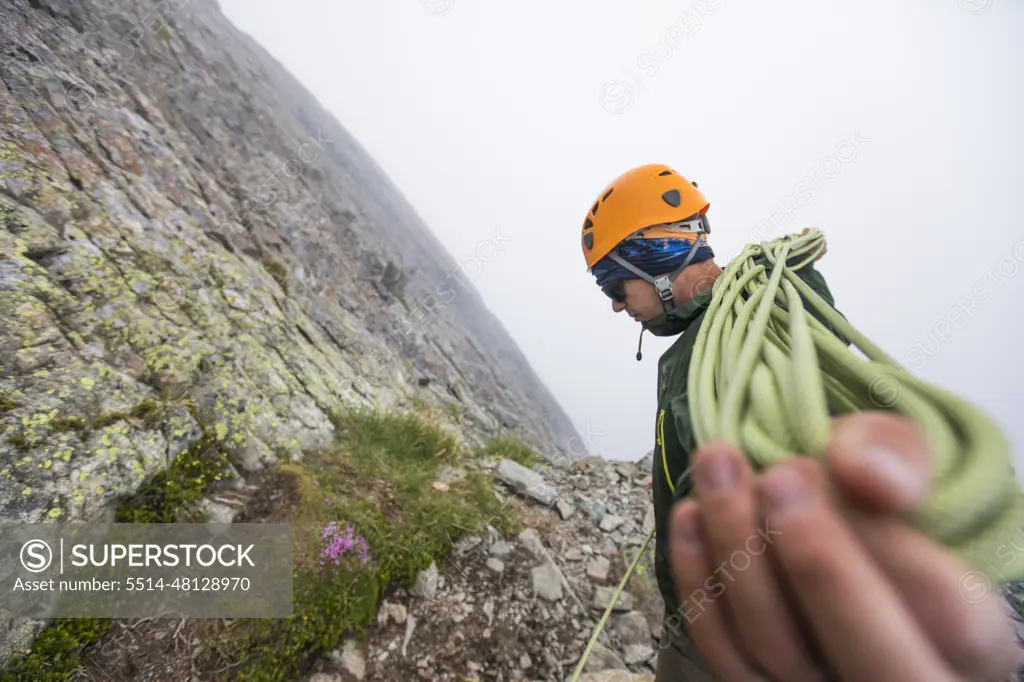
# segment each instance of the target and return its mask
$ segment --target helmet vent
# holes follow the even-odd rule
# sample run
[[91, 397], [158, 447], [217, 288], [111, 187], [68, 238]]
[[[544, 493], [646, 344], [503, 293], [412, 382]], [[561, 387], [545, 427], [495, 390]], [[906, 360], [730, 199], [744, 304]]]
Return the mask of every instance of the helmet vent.
[[678, 189], [674, 189], [664, 193], [661, 198], [668, 204], [673, 207], [678, 208], [681, 203], [681, 195]]
[[593, 244], [594, 240], [593, 232], [588, 232], [584, 234], [583, 239], [584, 246], [589, 250], [593, 248]]
[[603, 196], [601, 201], [603, 202], [607, 200], [614, 190], [614, 187], [613, 189], [609, 189], [609, 191]]
[[666, 170], [659, 173], [659, 176], [664, 176], [671, 175], [672, 172], [670, 170]]
[[589, 229], [593, 227], [593, 223], [591, 219], [588, 217], [585, 222], [584, 227], [584, 231]]
[[595, 203], [592, 208], [591, 213], [592, 216], [596, 216], [599, 206], [599, 202], [595, 202]]

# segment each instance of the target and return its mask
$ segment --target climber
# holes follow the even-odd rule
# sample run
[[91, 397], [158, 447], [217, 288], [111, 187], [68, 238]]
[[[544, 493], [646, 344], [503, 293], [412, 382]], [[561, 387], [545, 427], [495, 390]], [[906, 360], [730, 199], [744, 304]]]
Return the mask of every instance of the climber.
[[[739, 450], [716, 442], [696, 450], [687, 401], [687, 376], [693, 345], [721, 269], [708, 242], [710, 205], [696, 185], [666, 165], [649, 164], [626, 171], [600, 193], [584, 219], [581, 240], [587, 267], [617, 313], [624, 311], [654, 336], [681, 335], [659, 360], [653, 491], [656, 530], [655, 573], [666, 607], [655, 682], [751, 681], [769, 679], [782, 682], [824, 679], [818, 671], [825, 669], [847, 682], [1006, 679], [1020, 661], [1014, 629], [1003, 612], [998, 594], [963, 593], [965, 576], [978, 575], [903, 520], [927, 494], [932, 457], [915, 424], [887, 412], [865, 412], [835, 417], [826, 460], [795, 459], [755, 475]], [[796, 273], [832, 306], [835, 300], [813, 262]], [[774, 504], [787, 493], [790, 506]], [[692, 464], [692, 477], [680, 476]]]

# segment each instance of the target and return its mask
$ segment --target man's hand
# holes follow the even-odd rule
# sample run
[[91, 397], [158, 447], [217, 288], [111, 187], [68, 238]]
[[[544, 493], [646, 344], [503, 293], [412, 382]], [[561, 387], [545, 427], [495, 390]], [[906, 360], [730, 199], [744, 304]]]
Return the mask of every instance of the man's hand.
[[889, 413], [867, 412], [837, 418], [824, 463], [801, 457], [779, 464], [756, 477], [740, 452], [727, 444], [710, 444], [694, 452], [694, 497], [680, 502], [672, 511], [670, 546], [671, 567], [692, 638], [717, 679], [726, 682], [818, 682], [833, 676], [846, 682], [981, 682], [1006, 680], [1022, 661], [1014, 630], [999, 594], [988, 594], [978, 603], [961, 598], [958, 587], [972, 568], [904, 522], [905, 514], [919, 507], [927, 494], [933, 458], [916, 425]]

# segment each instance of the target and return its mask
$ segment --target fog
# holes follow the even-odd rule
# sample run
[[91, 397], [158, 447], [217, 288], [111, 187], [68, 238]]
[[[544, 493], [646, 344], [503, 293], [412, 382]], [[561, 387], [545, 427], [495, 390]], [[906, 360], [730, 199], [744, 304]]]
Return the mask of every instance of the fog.
[[828, 253], [819, 264], [840, 309], [855, 326], [919, 377], [974, 401], [1004, 427], [1024, 470], [1023, 235], [1017, 214], [1024, 180], [1023, 5], [1007, 0], [943, 0], [765, 3], [752, 0], [698, 0], [690, 4], [653, 0], [644, 3], [433, 0], [367, 3], [322, 0], [220, 0], [226, 15], [279, 59], [375, 157], [458, 262], [498, 229], [505, 248], [471, 279], [598, 455], [635, 460], [653, 447], [657, 357], [673, 340], [644, 335], [644, 359], [634, 359], [640, 327], [624, 314], [616, 315], [586, 269], [578, 240], [584, 215], [601, 190], [616, 176], [639, 163], [665, 163], [698, 182], [711, 204], [712, 243], [720, 266], [748, 242], [819, 226], [828, 237]]

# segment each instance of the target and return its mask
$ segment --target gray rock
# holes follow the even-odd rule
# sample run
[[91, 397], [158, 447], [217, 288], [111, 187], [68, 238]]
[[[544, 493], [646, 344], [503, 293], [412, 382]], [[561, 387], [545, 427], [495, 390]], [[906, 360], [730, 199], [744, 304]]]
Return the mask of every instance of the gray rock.
[[569, 561], [573, 561], [574, 562], [583, 560], [585, 554], [578, 548], [570, 548], [566, 553], [564, 558]]
[[553, 467], [561, 471], [569, 470], [573, 461], [569, 455], [563, 453], [559, 453], [551, 457], [551, 463]]
[[511, 549], [507, 542], [500, 540], [490, 546], [489, 553], [495, 556], [504, 556], [510, 553]]
[[615, 470], [622, 479], [628, 480], [637, 475], [638, 468], [634, 463], [628, 462], [624, 462], [616, 465]]
[[624, 652], [625, 662], [629, 665], [639, 665], [653, 658], [655, 651], [649, 644], [633, 644], [625, 647]]
[[518, 537], [519, 541], [537, 558], [546, 558], [546, 555], [543, 543], [536, 531], [531, 528], [527, 528], [520, 533]]
[[561, 579], [554, 565], [546, 563], [532, 569], [533, 592], [535, 596], [539, 596], [549, 601], [555, 602], [561, 599], [563, 595]]
[[489, 557], [486, 562], [487, 567], [494, 571], [498, 573], [502, 573], [505, 568], [504, 563], [499, 559], [495, 557]]
[[331, 659], [343, 670], [351, 675], [357, 680], [364, 680], [366, 669], [366, 664], [362, 652], [360, 652], [354, 640], [346, 640], [340, 652], [336, 650], [331, 653]]
[[603, 517], [599, 525], [600, 529], [606, 532], [611, 532], [617, 529], [627, 521], [623, 517], [611, 514], [608, 514]]
[[216, 501], [207, 498], [203, 500], [202, 506], [207, 515], [209, 523], [222, 524], [231, 524], [237, 516], [240, 510], [232, 506]]
[[[606, 586], [598, 586], [595, 590], [593, 602], [593, 608], [603, 611], [610, 604], [614, 592], [614, 588]], [[629, 592], [623, 591], [620, 595], [618, 600], [613, 608], [613, 613], [618, 612], [628, 612], [633, 610], [633, 597]]]
[[608, 558], [602, 556], [594, 559], [588, 562], [586, 570], [588, 577], [597, 582], [605, 582], [608, 578], [611, 565]]
[[605, 515], [607, 510], [607, 506], [605, 503], [589, 499], [581, 502], [580, 506], [593, 523], [599, 523]]
[[616, 617], [613, 621], [613, 629], [623, 645], [650, 645], [651, 635], [646, 618], [640, 612], [632, 611]]
[[223, 490], [240, 491], [246, 488], [246, 482], [244, 478], [233, 465], [229, 463], [220, 472], [223, 478], [213, 483], [212, 487]]
[[401, 648], [401, 654], [403, 658], [407, 657], [407, 648], [411, 639], [417, 623], [416, 619], [410, 614], [406, 622], [406, 629]]
[[627, 670], [608, 670], [597, 673], [586, 673], [580, 676], [579, 682], [654, 682], [654, 676], [649, 674], [635, 674], [631, 673]]
[[573, 514], [575, 510], [571, 504], [563, 500], [559, 499], [556, 504], [556, 509], [563, 520], [569, 519]]
[[655, 526], [655, 518], [653, 506], [649, 506], [647, 510], [642, 525], [642, 532], [645, 537]]
[[557, 492], [555, 488], [546, 483], [541, 475], [511, 460], [503, 459], [495, 471], [495, 475], [518, 493], [524, 494], [547, 506], [554, 505], [557, 499]]
[[418, 573], [415, 583], [411, 591], [412, 594], [429, 600], [434, 600], [437, 594], [439, 579], [439, 575], [436, 563], [432, 561], [429, 567]]
[[469, 536], [458, 540], [453, 548], [453, 550], [456, 556], [461, 556], [471, 551], [477, 547], [482, 543], [482, 538], [475, 536]]
[[651, 635], [654, 639], [661, 640], [663, 632], [663, 622], [664, 618], [663, 611], [654, 611], [651, 616], [648, 617], [648, 623]]
[[339, 674], [330, 674], [321, 672], [313, 675], [309, 678], [308, 682], [344, 682]]
[[377, 620], [380, 625], [385, 626], [392, 620], [397, 624], [402, 624], [406, 622], [407, 616], [407, 610], [405, 606], [401, 604], [388, 603], [384, 603], [378, 611]]
[[628, 671], [625, 663], [618, 655], [606, 646], [600, 643], [596, 643], [584, 667], [584, 672], [596, 673], [609, 670]]

